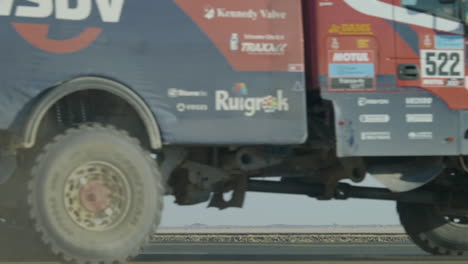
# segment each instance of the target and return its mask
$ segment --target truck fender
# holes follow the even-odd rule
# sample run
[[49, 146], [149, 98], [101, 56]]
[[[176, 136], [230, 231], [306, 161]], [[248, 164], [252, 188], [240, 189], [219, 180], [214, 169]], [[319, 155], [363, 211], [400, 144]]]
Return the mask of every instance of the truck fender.
[[372, 164], [368, 166], [368, 173], [393, 192], [405, 192], [414, 190], [427, 184], [439, 176], [444, 171], [445, 167], [440, 157], [425, 157], [400, 163]]
[[99, 90], [108, 92], [121, 98], [131, 105], [138, 114], [145, 125], [149, 139], [150, 144], [152, 149], [161, 149], [162, 143], [159, 127], [155, 118], [152, 112], [144, 100], [136, 93], [128, 87], [115, 81], [99, 77], [80, 77], [65, 82], [49, 90], [35, 103], [26, 119], [23, 132], [18, 141], [18, 147], [23, 148], [31, 148], [35, 145], [38, 132], [40, 125], [49, 109], [57, 102], [64, 97], [75, 92], [87, 90]]

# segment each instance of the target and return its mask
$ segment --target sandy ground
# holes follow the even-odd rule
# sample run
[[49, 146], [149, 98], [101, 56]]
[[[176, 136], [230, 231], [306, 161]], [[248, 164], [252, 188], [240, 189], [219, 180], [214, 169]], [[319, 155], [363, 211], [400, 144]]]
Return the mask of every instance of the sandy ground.
[[153, 237], [153, 242], [171, 243], [175, 242], [194, 243], [279, 243], [283, 244], [288, 243], [370, 243], [409, 243], [410, 241], [407, 235], [403, 234], [372, 234], [368, 233], [364, 234], [359, 234], [353, 233], [355, 234], [155, 234]]
[[153, 242], [185, 242], [208, 243], [409, 243], [410, 241], [408, 237], [404, 232], [403, 228], [399, 226], [330, 226], [316, 227], [312, 226], [308, 227], [274, 226], [268, 227], [218, 227], [190, 226], [188, 227], [166, 227], [161, 229], [153, 237]]
[[258, 234], [285, 233], [290, 234], [319, 233], [333, 234], [342, 233], [353, 233], [392, 234], [398, 234], [405, 233], [404, 229], [400, 226], [296, 226], [277, 226], [255, 227], [243, 227], [221, 226], [216, 227], [194, 226], [189, 226], [185, 227], [161, 227], [157, 232], [161, 234], [218, 234]]

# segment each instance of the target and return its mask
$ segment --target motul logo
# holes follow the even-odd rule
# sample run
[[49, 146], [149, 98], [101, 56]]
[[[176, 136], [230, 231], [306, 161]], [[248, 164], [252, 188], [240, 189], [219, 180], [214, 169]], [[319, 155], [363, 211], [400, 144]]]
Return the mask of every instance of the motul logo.
[[371, 62], [371, 60], [368, 52], [361, 52], [363, 53], [357, 52], [353, 52], [345, 53], [341, 52], [337, 52], [333, 54], [332, 62]]
[[[125, 0], [28, 0], [23, 1], [31, 4], [14, 5], [15, 0], [0, 0], [0, 16], [8, 16], [32, 18], [46, 18], [53, 17], [59, 20], [82, 21], [90, 17], [94, 9], [97, 9], [102, 21], [108, 23], [119, 23]], [[102, 31], [102, 28], [93, 27], [89, 27], [83, 30], [78, 36], [65, 40], [56, 40], [48, 38], [49, 28], [49, 24], [40, 24], [18, 23], [11, 23], [16, 30], [24, 39], [37, 48], [54, 53], [69, 53], [76, 52], [85, 48], [95, 41]]]

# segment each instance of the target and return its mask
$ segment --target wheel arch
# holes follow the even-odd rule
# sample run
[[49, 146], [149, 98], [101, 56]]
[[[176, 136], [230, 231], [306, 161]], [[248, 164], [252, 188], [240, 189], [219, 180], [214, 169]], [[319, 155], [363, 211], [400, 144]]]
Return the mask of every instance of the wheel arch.
[[122, 99], [132, 107], [141, 119], [145, 127], [149, 140], [151, 149], [160, 149], [162, 146], [162, 141], [159, 126], [153, 113], [145, 101], [135, 92], [127, 86], [116, 81], [100, 77], [79, 77], [74, 79], [67, 81], [52, 88], [39, 98], [26, 118], [17, 146], [21, 148], [32, 148], [36, 143], [39, 129], [46, 115], [53, 105], [65, 97], [77, 92], [89, 90], [95, 90], [107, 92]]

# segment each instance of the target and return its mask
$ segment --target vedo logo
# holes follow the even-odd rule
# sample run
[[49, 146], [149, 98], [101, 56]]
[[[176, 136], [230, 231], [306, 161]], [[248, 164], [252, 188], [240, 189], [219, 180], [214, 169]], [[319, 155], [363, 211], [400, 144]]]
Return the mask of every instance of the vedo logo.
[[[19, 1], [11, 0], [0, 0], [0, 16], [10, 16], [26, 18], [45, 18], [54, 17], [58, 20], [81, 21], [88, 19], [95, 8], [98, 10], [101, 20], [106, 23], [119, 23], [125, 0], [76, 0], [72, 1], [68, 0], [24, 0], [32, 5], [13, 5]], [[96, 40], [98, 36], [102, 33], [102, 28], [94, 27], [86, 27], [78, 36], [64, 40], [55, 40], [48, 37], [50, 24], [41, 24], [19, 23], [12, 22], [13, 27], [24, 39], [37, 48], [53, 53], [65, 54], [79, 51], [87, 47]]]

